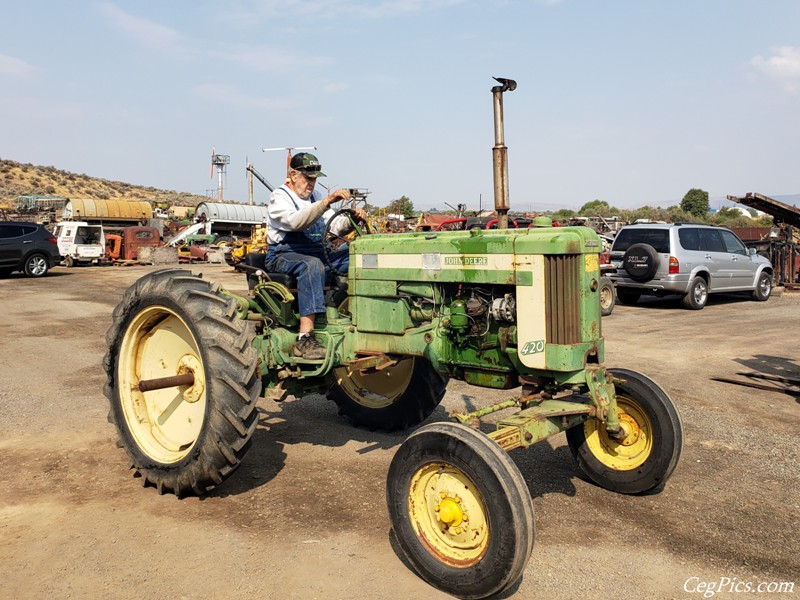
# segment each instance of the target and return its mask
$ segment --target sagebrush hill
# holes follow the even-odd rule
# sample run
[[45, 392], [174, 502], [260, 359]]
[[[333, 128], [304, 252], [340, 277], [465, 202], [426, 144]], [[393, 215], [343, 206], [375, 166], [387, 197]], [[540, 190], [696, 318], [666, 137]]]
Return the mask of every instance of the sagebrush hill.
[[70, 172], [58, 169], [52, 166], [39, 166], [0, 158], [0, 208], [12, 208], [19, 196], [58, 196], [70, 199], [131, 200], [194, 206], [208, 199], [203, 196], [108, 180]]

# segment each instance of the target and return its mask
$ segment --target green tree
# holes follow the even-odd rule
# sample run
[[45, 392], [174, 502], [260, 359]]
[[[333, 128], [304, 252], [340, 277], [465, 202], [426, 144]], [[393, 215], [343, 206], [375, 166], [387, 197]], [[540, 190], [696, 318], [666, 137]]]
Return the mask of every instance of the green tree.
[[387, 213], [392, 214], [400, 214], [407, 218], [414, 217], [414, 209], [413, 204], [409, 198], [404, 195], [401, 198], [391, 201], [387, 208]]
[[[721, 225], [727, 227], [748, 227], [761, 226], [759, 222], [744, 214], [737, 207], [722, 207], [714, 214], [711, 220], [713, 224]], [[752, 214], [748, 209], [748, 214]]]
[[669, 222], [675, 223], [680, 222], [690, 222], [696, 220], [691, 213], [684, 211], [680, 206], [676, 205], [668, 208], [667, 212], [669, 216]]
[[708, 192], [697, 188], [691, 188], [683, 198], [680, 204], [680, 208], [686, 212], [698, 218], [706, 218], [709, 210], [709, 196]]
[[586, 203], [579, 209], [578, 214], [584, 216], [610, 216], [610, 214], [613, 210], [606, 201], [596, 199]]
[[559, 210], [550, 215], [549, 215], [552, 219], [561, 223], [565, 223], [569, 221], [576, 214], [575, 211], [568, 209], [559, 209]]

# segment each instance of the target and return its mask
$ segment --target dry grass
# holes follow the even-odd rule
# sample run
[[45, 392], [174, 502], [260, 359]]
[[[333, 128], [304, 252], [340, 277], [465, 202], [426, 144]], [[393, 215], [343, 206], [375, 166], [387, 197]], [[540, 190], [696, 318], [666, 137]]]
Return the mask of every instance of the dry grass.
[[11, 207], [19, 196], [35, 195], [40, 196], [61, 196], [67, 198], [87, 198], [109, 200], [143, 200], [181, 205], [194, 205], [207, 199], [201, 196], [108, 180], [61, 170], [51, 166], [41, 166], [0, 159], [0, 207]]

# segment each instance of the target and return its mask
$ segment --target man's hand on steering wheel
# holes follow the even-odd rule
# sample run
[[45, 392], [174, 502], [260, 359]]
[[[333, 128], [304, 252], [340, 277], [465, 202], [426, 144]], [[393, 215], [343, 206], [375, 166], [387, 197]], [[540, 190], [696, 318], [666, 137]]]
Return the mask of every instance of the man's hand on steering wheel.
[[360, 221], [367, 222], [367, 215], [366, 211], [362, 208], [355, 207], [352, 209], [355, 215], [357, 221]]
[[[344, 243], [350, 243], [354, 239], [362, 235], [371, 233], [368, 224], [365, 211], [359, 208], [344, 208], [336, 211], [326, 225], [324, 230], [322, 247], [323, 259], [332, 272], [339, 276], [346, 277], [347, 273], [339, 270], [334, 266], [329, 255], [330, 250], [334, 247], [338, 248]], [[341, 215], [348, 219], [351, 228], [348, 234], [341, 235], [333, 233], [332, 229], [332, 225]]]
[[349, 200], [351, 197], [349, 190], [345, 189], [340, 189], [333, 192], [323, 199], [322, 202], [325, 203], [326, 207], [330, 208], [332, 204], [344, 200]]

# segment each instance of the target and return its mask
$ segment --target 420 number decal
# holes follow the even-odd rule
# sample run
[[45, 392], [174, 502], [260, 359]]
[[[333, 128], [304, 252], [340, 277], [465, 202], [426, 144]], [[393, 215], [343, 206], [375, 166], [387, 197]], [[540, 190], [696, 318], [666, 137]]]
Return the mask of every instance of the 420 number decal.
[[545, 340], [537, 340], [533, 341], [526, 342], [523, 346], [521, 350], [521, 355], [528, 355], [537, 354], [543, 352], [545, 348]]

